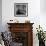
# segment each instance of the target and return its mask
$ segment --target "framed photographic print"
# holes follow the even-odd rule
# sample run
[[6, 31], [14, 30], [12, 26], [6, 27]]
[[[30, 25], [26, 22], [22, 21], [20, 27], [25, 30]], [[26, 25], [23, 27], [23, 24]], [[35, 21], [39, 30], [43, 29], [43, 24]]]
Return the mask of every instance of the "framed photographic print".
[[14, 3], [14, 16], [19, 17], [24, 17], [28, 16], [28, 3]]

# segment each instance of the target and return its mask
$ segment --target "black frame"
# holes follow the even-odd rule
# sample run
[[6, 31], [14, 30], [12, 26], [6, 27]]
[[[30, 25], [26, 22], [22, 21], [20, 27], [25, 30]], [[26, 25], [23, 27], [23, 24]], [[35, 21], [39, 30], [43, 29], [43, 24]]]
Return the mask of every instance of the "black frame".
[[28, 3], [14, 3], [14, 16], [17, 17], [27, 17], [28, 15]]

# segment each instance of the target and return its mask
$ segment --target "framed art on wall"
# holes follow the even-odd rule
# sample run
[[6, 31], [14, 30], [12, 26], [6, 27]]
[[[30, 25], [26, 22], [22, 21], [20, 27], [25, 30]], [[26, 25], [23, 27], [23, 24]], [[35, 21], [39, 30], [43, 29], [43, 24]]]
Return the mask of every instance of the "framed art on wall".
[[24, 17], [28, 16], [28, 3], [14, 3], [14, 16], [19, 17]]

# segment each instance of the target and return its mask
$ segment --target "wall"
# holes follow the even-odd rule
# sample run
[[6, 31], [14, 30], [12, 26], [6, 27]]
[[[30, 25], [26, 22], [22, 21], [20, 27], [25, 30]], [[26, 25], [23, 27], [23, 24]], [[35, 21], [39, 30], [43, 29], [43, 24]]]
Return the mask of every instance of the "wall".
[[[40, 25], [40, 16], [39, 18], [40, 14], [40, 0], [18, 0], [20, 1], [16, 0], [3, 0], [2, 3], [2, 19], [3, 31], [7, 31], [8, 29], [7, 30], [8, 26], [7, 28], [7, 22], [11, 19], [17, 20], [15, 19], [19, 20], [19, 22], [23, 22], [27, 19], [28, 19], [32, 22], [30, 23], [34, 23], [33, 28], [33, 44], [34, 46], [38, 46], [38, 40], [36, 36], [36, 26], [37, 28], [39, 23]], [[28, 17], [14, 17], [14, 3], [16, 2], [22, 2], [20, 3], [24, 2], [28, 3]], [[22, 21], [20, 21], [20, 20], [21, 20]], [[36, 41], [36, 39], [37, 39], [37, 40]]]
[[[6, 31], [8, 30], [7, 22], [11, 19], [16, 20], [16, 19], [19, 20], [19, 22], [25, 22], [26, 19], [29, 19], [31, 23], [34, 23], [33, 28], [33, 44], [34, 46], [38, 46], [38, 40], [36, 36], [36, 26], [37, 28], [40, 23], [44, 30], [46, 29], [45, 26], [46, 28], [46, 22], [43, 20], [46, 20], [46, 15], [45, 15], [41, 12], [42, 10], [41, 9], [44, 5], [42, 7], [43, 2], [42, 4], [42, 1], [38, 0], [18, 0], [20, 1], [16, 0], [2, 0], [2, 23], [3, 29], [1, 30]], [[17, 3], [19, 2], [23, 3], [21, 2], [24, 2], [28, 3], [28, 17], [14, 17], [14, 4], [16, 1]], [[41, 6], [40, 4], [41, 2]], [[21, 20], [22, 21], [20, 21], [20, 20]]]
[[3, 31], [1, 30], [2, 28], [2, 0], [0, 0], [0, 31]]
[[44, 30], [45, 32], [46, 30], [46, 20], [45, 22], [46, 18], [46, 0], [40, 0], [40, 23]]
[[[39, 17], [40, 16], [40, 0], [39, 1], [38, 0], [35, 0], [35, 1], [34, 0], [23, 0], [23, 1], [22, 0], [19, 0], [19, 1], [16, 0], [4, 0], [2, 1], [2, 22], [3, 22], [3, 26], [5, 26], [7, 22], [9, 21], [10, 19], [16, 19], [19, 20], [20, 22], [24, 22], [28, 18], [30, 21], [38, 24], [40, 20], [39, 19], [41, 18]], [[21, 2], [22, 3], [22, 2], [25, 2], [28, 3], [28, 17], [14, 17], [14, 2]], [[37, 20], [39, 20], [37, 21]], [[18, 18], [19, 18], [19, 19]], [[22, 19], [23, 18], [23, 19]], [[21, 21], [20, 20], [21, 20]], [[6, 29], [6, 28], [5, 29]]]
[[45, 15], [46, 11], [46, 0], [40, 0], [40, 5], [41, 9], [40, 7], [42, 13], [44, 13]]

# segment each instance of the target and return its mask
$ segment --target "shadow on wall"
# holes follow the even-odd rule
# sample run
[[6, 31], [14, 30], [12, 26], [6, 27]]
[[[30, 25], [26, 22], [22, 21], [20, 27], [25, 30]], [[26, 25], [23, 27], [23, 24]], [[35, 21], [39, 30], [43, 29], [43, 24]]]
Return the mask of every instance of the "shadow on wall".
[[46, 14], [46, 0], [40, 0], [40, 9], [41, 13], [42, 13]]
[[0, 31], [2, 31], [2, 0], [0, 0]]

